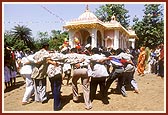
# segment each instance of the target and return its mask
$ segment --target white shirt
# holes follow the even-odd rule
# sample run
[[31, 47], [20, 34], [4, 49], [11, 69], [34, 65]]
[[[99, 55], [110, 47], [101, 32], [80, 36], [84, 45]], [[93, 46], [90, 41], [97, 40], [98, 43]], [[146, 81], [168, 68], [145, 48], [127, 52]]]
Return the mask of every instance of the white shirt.
[[30, 55], [26, 57], [23, 57], [21, 61], [21, 62], [23, 65], [23, 67], [21, 67], [20, 72], [20, 74], [31, 74], [32, 72], [33, 66], [31, 65], [26, 64], [25, 66], [25, 63], [29, 62], [33, 62], [34, 59], [33, 58], [34, 55]]
[[[106, 65], [96, 63], [93, 68], [93, 76], [91, 77], [105, 77], [109, 76], [109, 75], [105, 66]], [[99, 60], [105, 58], [103, 55], [95, 54], [91, 56], [91, 59], [94, 60]]]
[[47, 73], [49, 78], [51, 78], [59, 74], [62, 74], [62, 69], [61, 65], [63, 62], [59, 62], [60, 61], [66, 57], [63, 55], [63, 54], [55, 52], [56, 53], [50, 53], [49, 56], [50, 56], [52, 60], [56, 60], [58, 64], [59, 63], [61, 64], [58, 66], [55, 66], [51, 64], [50, 63], [47, 69]]
[[123, 58], [127, 60], [132, 60], [130, 59], [134, 57], [130, 54], [126, 53], [121, 52], [123, 53], [121, 53], [117, 56], [120, 60], [121, 59]]

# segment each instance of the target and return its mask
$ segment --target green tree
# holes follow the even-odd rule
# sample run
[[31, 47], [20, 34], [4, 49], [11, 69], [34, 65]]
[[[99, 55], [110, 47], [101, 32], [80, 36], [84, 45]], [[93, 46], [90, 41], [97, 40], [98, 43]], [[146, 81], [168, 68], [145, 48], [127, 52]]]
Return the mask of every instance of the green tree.
[[62, 32], [62, 34], [60, 30], [55, 31], [57, 30], [52, 30], [51, 32], [52, 34], [50, 38], [49, 44], [51, 49], [58, 50], [59, 50], [59, 48], [63, 43], [65, 38], [69, 39], [68, 38], [68, 33], [66, 32]]
[[8, 46], [12, 46], [14, 44], [13, 40], [14, 42], [13, 38], [14, 39], [12, 35], [11, 31], [5, 31], [4, 36], [4, 44]]
[[34, 41], [34, 44], [36, 48], [37, 49], [33, 49], [36, 51], [40, 49], [41, 49], [42, 45], [42, 43], [47, 42], [48, 43], [50, 39], [50, 37], [48, 33], [49, 32], [39, 32], [37, 33], [37, 37]]
[[42, 43], [50, 41], [49, 40], [49, 36], [48, 32], [38, 32], [38, 40]]
[[31, 29], [30, 29], [25, 26], [16, 25], [18, 26], [14, 26], [14, 27], [11, 32], [12, 32], [12, 34], [14, 42], [17, 42], [15, 41], [20, 40], [18, 42], [24, 41], [23, 42], [23, 44], [31, 49], [35, 48], [34, 47], [33, 42], [31, 37], [32, 33], [31, 34]]
[[101, 6], [100, 6], [98, 10], [97, 8], [95, 13], [98, 18], [102, 21], [110, 21], [112, 16], [114, 15], [115, 16], [117, 21], [120, 22], [121, 25], [126, 28], [129, 26], [129, 21], [130, 23], [129, 17], [131, 17], [127, 14], [128, 12], [129, 11], [124, 8], [124, 4], [106, 4]]
[[4, 44], [7, 45], [7, 46], [12, 48], [16, 50], [24, 50], [22, 51], [26, 50], [30, 50], [27, 45], [25, 45], [23, 40], [17, 39], [15, 39], [11, 31], [6, 31], [4, 34]]
[[146, 3], [144, 12], [144, 16], [142, 20], [143, 21], [140, 21], [135, 17], [133, 21], [136, 23], [133, 26], [134, 29], [139, 39], [137, 42], [136, 47], [144, 46], [148, 46], [150, 48], [156, 47], [158, 45], [164, 42], [164, 26], [163, 13], [163, 8], [161, 4], [147, 4]]

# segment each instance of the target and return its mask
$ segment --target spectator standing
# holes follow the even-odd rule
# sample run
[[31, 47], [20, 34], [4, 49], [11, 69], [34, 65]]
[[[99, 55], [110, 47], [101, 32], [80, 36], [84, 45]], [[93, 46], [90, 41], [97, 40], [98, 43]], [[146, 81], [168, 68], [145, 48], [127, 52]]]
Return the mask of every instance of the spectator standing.
[[140, 49], [140, 53], [138, 57], [137, 69], [138, 75], [144, 76], [142, 75], [144, 75], [145, 65], [146, 54], [145, 51], [145, 47], [141, 47]]
[[164, 45], [162, 43], [160, 46], [160, 55], [158, 61], [159, 59], [158, 63], [159, 67], [159, 70], [158, 73], [159, 71], [158, 75], [162, 77], [164, 77]]

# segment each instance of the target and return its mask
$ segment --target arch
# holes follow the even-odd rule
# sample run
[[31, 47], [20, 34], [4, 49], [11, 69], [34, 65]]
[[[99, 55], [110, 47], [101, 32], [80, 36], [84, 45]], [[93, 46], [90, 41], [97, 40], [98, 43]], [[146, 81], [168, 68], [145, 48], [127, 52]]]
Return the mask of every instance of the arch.
[[[90, 35], [89, 31], [86, 29], [81, 29], [79, 30], [81, 34], [81, 39], [82, 37], [81, 41], [81, 45], [84, 46], [88, 43], [88, 38]], [[91, 41], [90, 40], [90, 42], [91, 42]]]
[[76, 39], [77, 37], [80, 42], [81, 44], [82, 38], [81, 40], [81, 35], [80, 31], [75, 31], [73, 37], [72, 41], [73, 39], [73, 44], [75, 44], [74, 38], [76, 37]]
[[89, 35], [87, 38], [87, 43], [85, 44], [92, 44], [92, 37]]
[[98, 29], [97, 34], [97, 47], [99, 47], [103, 45], [103, 44], [102, 41], [103, 43], [102, 39], [102, 35], [100, 31]]
[[[88, 43], [91, 43], [91, 37], [89, 31], [86, 29], [81, 29], [76, 31], [75, 31], [73, 36], [73, 40], [76, 36], [79, 40], [81, 45], [84, 46]], [[75, 44], [75, 42], [73, 41], [74, 46]]]

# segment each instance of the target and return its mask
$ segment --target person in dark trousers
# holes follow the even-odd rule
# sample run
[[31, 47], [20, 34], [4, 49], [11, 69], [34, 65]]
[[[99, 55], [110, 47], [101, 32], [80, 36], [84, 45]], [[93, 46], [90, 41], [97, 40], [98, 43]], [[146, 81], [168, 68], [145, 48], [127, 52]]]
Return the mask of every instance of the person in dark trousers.
[[109, 76], [108, 72], [104, 64], [104, 61], [100, 61], [106, 59], [106, 57], [100, 54], [99, 50], [98, 48], [94, 48], [92, 49], [92, 53], [93, 55], [91, 57], [91, 64], [92, 68], [91, 66], [93, 72], [93, 76], [91, 77], [90, 90], [90, 94], [91, 100], [92, 102], [95, 97], [98, 84], [100, 88], [100, 90], [101, 97], [103, 104], [109, 104], [108, 98], [105, 91], [105, 83], [107, 76]]
[[50, 53], [51, 60], [47, 70], [47, 74], [49, 79], [52, 93], [54, 100], [53, 108], [55, 112], [56, 111], [57, 111], [62, 109], [61, 100], [61, 93], [62, 77], [62, 62], [64, 59], [64, 55], [63, 55], [60, 53], [52, 52], [54, 53]]
[[164, 76], [164, 45], [162, 43], [160, 46], [161, 51], [160, 49], [160, 54], [158, 63], [159, 67], [158, 72], [160, 74], [157, 74], [163, 78]]

